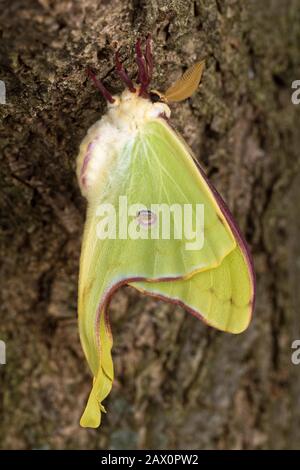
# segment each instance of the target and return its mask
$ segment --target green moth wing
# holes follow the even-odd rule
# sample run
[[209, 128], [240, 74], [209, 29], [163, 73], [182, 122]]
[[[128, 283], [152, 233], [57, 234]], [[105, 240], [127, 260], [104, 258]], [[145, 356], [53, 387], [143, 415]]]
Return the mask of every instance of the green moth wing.
[[[222, 212], [222, 216], [218, 219], [223, 223], [227, 222], [236, 242], [236, 246], [229, 255], [224, 258], [219, 265], [214, 268], [195, 273], [186, 279], [182, 278], [175, 280], [171, 283], [165, 282], [135, 282], [129, 284], [143, 293], [174, 302], [184, 307], [196, 316], [215, 328], [232, 333], [240, 333], [247, 328], [251, 319], [255, 298], [255, 277], [252, 262], [246, 243], [243, 238], [222, 198], [210, 184], [197, 161], [193, 158], [193, 163], [198, 172], [197, 177], [200, 185], [209, 185], [212, 198]], [[161, 123], [165, 128], [164, 139], [169, 140], [179, 154], [184, 155], [186, 159], [191, 159], [192, 152], [181, 138], [165, 123]], [[205, 229], [205, 239], [210, 238], [210, 233]], [[223, 243], [223, 239], [219, 237], [219, 243]]]
[[[111, 163], [109, 177], [90, 198], [81, 256], [79, 288], [79, 326], [81, 341], [94, 378], [93, 387], [81, 422], [82, 426], [95, 427], [99, 425], [101, 413], [104, 409], [101, 402], [109, 393], [113, 379], [113, 368], [111, 356], [112, 339], [107, 316], [107, 305], [112, 294], [121, 285], [128, 284], [145, 293], [178, 303], [197, 316], [219, 329], [235, 333], [243, 331], [249, 323], [254, 301], [254, 274], [245, 243], [236, 228], [226, 207], [194, 160], [190, 152], [163, 118], [145, 121], [133, 138], [128, 140], [121, 151]], [[190, 240], [184, 233], [181, 238], [162, 239], [144, 238], [150, 229], [150, 225], [142, 225], [144, 214], [150, 212], [150, 216], [159, 217], [150, 209], [153, 204], [177, 205], [200, 204], [204, 207], [204, 243], [200, 250], [185, 249]], [[125, 195], [127, 206], [133, 207], [130, 224], [134, 237], [130, 238], [119, 232], [124, 226], [120, 202]], [[115, 209], [115, 224], [110, 225], [99, 211], [99, 206]], [[99, 238], [99, 232], [113, 235], [117, 237]]]

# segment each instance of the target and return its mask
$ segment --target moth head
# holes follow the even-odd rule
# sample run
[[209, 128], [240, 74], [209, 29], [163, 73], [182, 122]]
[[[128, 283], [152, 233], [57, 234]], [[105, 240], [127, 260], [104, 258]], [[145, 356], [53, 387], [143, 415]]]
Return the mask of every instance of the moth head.
[[155, 103], [160, 103], [158, 102], [166, 103], [166, 100], [164, 95], [158, 91], [156, 90], [151, 90], [149, 93], [149, 97], [150, 101], [154, 104]]
[[[137, 85], [132, 81], [119, 58], [119, 51], [116, 52], [115, 59], [116, 71], [120, 78], [131, 93], [142, 97], [149, 100], [153, 103], [161, 102], [162, 103], [169, 103], [182, 101], [190, 97], [197, 89], [199, 85], [204, 67], [204, 61], [197, 62], [186, 70], [186, 72], [171, 86], [163, 93], [156, 90], [149, 90], [149, 86], [151, 81], [153, 69], [153, 58], [151, 42], [151, 38], [149, 34], [146, 40], [145, 50], [143, 53], [140, 39], [137, 40], [135, 48], [136, 54], [136, 61], [138, 68]], [[88, 74], [92, 79], [99, 90], [106, 100], [112, 105], [117, 105], [116, 100], [118, 98], [112, 96], [100, 80], [99, 81], [89, 69]]]

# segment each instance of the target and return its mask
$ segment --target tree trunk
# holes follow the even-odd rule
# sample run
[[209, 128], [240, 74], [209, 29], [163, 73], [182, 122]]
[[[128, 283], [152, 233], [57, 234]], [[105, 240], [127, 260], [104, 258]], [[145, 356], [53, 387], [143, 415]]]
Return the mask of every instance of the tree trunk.
[[[225, 449], [300, 448], [300, 368], [291, 364], [291, 342], [300, 337], [300, 267], [299, 228], [300, 185], [299, 162], [300, 134], [296, 124], [297, 106], [291, 103], [291, 82], [299, 78], [300, 0], [194, 0], [111, 0], [38, 0], [1, 0], [1, 78], [6, 86], [6, 104], [0, 104], [1, 121], [2, 289], [0, 339], [6, 341], [7, 363], [0, 366], [0, 448], [181, 449]], [[258, 287], [256, 308], [252, 324], [245, 333], [236, 336], [215, 331], [179, 308], [141, 295], [129, 288], [122, 288], [113, 299], [110, 310], [114, 339], [115, 380], [113, 390], [105, 404], [108, 411], [99, 430], [86, 430], [79, 427], [79, 420], [92, 382], [78, 338], [76, 314], [78, 264], [85, 212], [85, 203], [79, 191], [75, 175], [75, 160], [79, 145], [87, 130], [105, 111], [105, 102], [85, 76], [85, 68], [91, 65], [113, 93], [123, 89], [113, 69], [114, 48], [121, 47], [121, 57], [130, 73], [135, 73], [133, 48], [138, 36], [144, 36], [150, 31], [153, 35], [155, 59], [154, 88], [164, 91], [194, 60], [205, 58], [206, 66], [199, 92], [186, 102], [172, 106], [172, 123], [184, 137], [233, 212], [253, 251]]]

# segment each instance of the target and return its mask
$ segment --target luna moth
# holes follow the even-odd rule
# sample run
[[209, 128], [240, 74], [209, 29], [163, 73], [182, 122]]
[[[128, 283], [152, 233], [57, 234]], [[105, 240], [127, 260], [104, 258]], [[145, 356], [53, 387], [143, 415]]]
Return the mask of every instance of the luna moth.
[[[94, 428], [100, 426], [101, 414], [105, 409], [102, 402], [110, 392], [114, 376], [111, 352], [113, 341], [108, 318], [108, 305], [113, 294], [121, 286], [126, 284], [145, 294], [177, 304], [208, 324], [222, 331], [239, 333], [247, 329], [254, 306], [255, 284], [253, 265], [247, 246], [229, 211], [221, 197], [209, 182], [204, 171], [185, 142], [171, 127], [169, 104], [189, 98], [198, 88], [204, 66], [204, 62], [197, 62], [186, 71], [181, 78], [164, 93], [149, 89], [153, 67], [153, 61], [150, 38], [148, 36], [144, 54], [139, 39], [136, 45], [137, 79], [135, 83], [130, 79], [116, 52], [116, 71], [127, 87], [120, 96], [112, 96], [102, 83], [89, 71], [91, 77], [109, 104], [107, 113], [91, 127], [81, 144], [77, 162], [77, 175], [81, 192], [87, 200], [87, 213], [80, 262], [78, 312], [81, 343], [93, 377], [92, 388], [80, 422], [81, 426]], [[191, 208], [189, 214], [194, 216], [198, 207], [202, 208], [202, 222], [194, 219], [192, 235], [201, 227], [198, 247], [191, 242], [190, 234], [181, 230], [182, 214], [186, 208]], [[174, 222], [168, 236], [160, 230], [166, 220]], [[161, 207], [170, 208], [169, 212], [160, 211]]]

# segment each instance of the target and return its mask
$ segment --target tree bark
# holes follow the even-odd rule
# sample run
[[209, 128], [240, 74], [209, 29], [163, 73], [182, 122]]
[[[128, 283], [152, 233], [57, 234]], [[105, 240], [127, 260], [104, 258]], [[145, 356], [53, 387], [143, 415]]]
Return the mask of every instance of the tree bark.
[[[1, 79], [6, 83], [7, 103], [0, 106], [1, 122], [2, 289], [0, 337], [7, 344], [7, 364], [0, 367], [0, 448], [181, 449], [227, 449], [300, 448], [300, 368], [291, 364], [291, 342], [300, 337], [299, 298], [300, 265], [299, 230], [300, 183], [299, 166], [300, 132], [296, 125], [297, 107], [291, 103], [291, 82], [299, 78], [300, 0], [258, 0], [148, 0], [15, 1], [1, 0]], [[134, 44], [138, 36], [145, 36], [149, 31], [153, 35], [155, 57], [154, 88], [164, 91], [193, 61], [205, 58], [206, 66], [199, 92], [186, 102], [172, 106], [172, 123], [184, 137], [229, 205], [248, 241], [254, 256], [258, 287], [255, 315], [246, 333], [236, 336], [215, 331], [175, 306], [144, 297], [128, 287], [117, 292], [110, 307], [114, 344], [115, 380], [113, 390], [105, 404], [108, 411], [99, 430], [87, 430], [79, 428], [79, 419], [92, 382], [78, 339], [76, 312], [77, 280], [81, 238], [85, 214], [85, 203], [80, 194], [75, 175], [75, 160], [79, 145], [87, 130], [105, 111], [105, 103], [84, 74], [87, 66], [94, 68], [111, 92], [120, 92], [122, 88], [113, 69], [114, 48], [121, 47], [121, 57], [130, 73], [135, 74]]]

